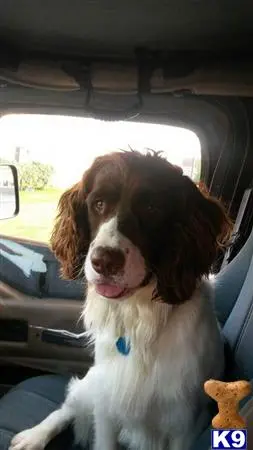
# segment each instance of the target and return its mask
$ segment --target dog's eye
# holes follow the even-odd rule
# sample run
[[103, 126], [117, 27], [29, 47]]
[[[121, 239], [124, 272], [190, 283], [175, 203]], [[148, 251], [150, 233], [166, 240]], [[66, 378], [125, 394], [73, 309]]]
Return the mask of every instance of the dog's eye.
[[100, 199], [101, 200], [97, 200], [94, 204], [94, 207], [96, 211], [100, 214], [102, 214], [104, 211], [105, 207], [105, 203], [104, 201]]

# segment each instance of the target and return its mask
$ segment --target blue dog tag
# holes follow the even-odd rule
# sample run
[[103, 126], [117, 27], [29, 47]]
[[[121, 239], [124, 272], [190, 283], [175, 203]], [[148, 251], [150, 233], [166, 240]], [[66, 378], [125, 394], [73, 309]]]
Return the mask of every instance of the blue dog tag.
[[129, 354], [130, 350], [130, 342], [127, 342], [125, 337], [119, 337], [119, 338], [116, 342], [116, 346], [118, 350], [122, 355], [127, 356]]

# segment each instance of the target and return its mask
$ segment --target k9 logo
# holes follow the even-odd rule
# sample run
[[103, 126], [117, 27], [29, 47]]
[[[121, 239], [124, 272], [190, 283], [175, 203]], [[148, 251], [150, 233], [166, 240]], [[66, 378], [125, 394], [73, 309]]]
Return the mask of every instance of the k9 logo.
[[235, 430], [211, 430], [211, 440], [212, 444], [211, 448], [212, 450], [217, 449], [223, 449], [221, 450], [230, 449], [234, 449], [247, 450], [247, 430], [242, 429], [242, 430], [237, 429]]

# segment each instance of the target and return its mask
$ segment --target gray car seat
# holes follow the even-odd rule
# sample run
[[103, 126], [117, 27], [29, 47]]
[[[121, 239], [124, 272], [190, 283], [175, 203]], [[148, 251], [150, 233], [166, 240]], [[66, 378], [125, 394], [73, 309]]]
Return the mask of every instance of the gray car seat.
[[[62, 376], [46, 375], [29, 379], [21, 383], [15, 387], [0, 400], [0, 450], [8, 450], [10, 441], [16, 433], [25, 429], [33, 426], [38, 423], [54, 410], [57, 409], [64, 399], [65, 391], [69, 378]], [[53, 440], [48, 446], [48, 450], [78, 450], [78, 447], [74, 446], [73, 434], [71, 429], [68, 429]]]
[[[253, 340], [253, 230], [242, 250], [228, 266], [218, 274], [214, 282], [216, 294], [216, 304], [217, 316], [223, 328], [224, 336], [230, 349], [228, 364], [229, 369], [228, 374], [231, 379], [240, 378], [253, 379], [253, 369], [252, 346]], [[0, 450], [7, 450], [10, 440], [14, 434], [28, 427], [35, 425], [60, 405], [63, 400], [68, 379], [60, 376], [43, 376], [30, 379], [18, 385], [2, 398], [0, 402]], [[73, 443], [72, 429], [68, 429], [49, 444], [48, 450], [77, 450]], [[210, 428], [202, 433], [197, 442], [193, 445], [192, 450], [208, 450], [210, 446]]]

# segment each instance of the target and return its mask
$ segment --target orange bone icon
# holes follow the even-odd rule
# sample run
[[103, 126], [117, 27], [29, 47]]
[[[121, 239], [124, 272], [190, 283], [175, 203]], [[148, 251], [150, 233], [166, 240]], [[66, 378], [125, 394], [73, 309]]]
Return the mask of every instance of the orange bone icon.
[[246, 423], [244, 419], [239, 415], [239, 402], [245, 397], [251, 393], [251, 384], [244, 380], [232, 382], [224, 382], [212, 379], [205, 382], [204, 387], [205, 392], [213, 399], [218, 403], [218, 414], [213, 418], [212, 423], [213, 428], [220, 429], [242, 429], [246, 428]]

